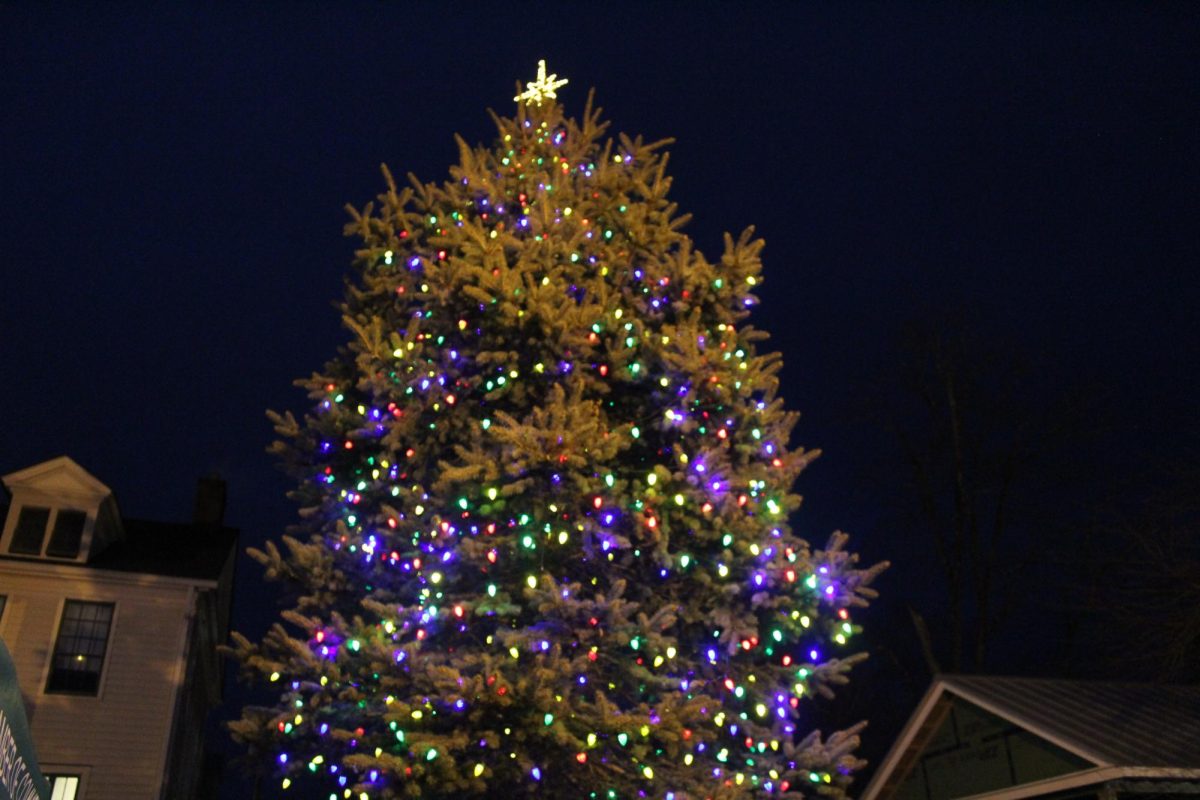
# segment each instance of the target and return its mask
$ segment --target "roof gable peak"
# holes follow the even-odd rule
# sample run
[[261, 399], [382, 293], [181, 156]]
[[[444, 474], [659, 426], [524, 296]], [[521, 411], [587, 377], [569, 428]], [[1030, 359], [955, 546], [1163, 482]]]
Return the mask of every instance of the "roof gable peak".
[[15, 493], [21, 490], [33, 490], [38, 492], [83, 500], [99, 501], [112, 494], [112, 490], [68, 456], [64, 455], [2, 476], [3, 483], [9, 491]]

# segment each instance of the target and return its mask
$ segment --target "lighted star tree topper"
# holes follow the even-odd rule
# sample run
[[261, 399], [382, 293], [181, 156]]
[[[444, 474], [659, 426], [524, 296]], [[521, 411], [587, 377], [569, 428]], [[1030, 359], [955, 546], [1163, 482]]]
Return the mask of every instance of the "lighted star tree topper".
[[794, 798], [817, 792], [841, 796], [859, 762], [853, 755], [858, 727], [823, 737], [806, 725], [811, 697], [829, 694], [855, 661], [853, 612], [875, 595], [869, 585], [884, 565], [861, 570], [837, 533], [819, 550], [794, 534], [788, 520], [800, 503], [790, 487], [814, 453], [787, 445], [796, 418], [777, 395], [779, 355], [755, 348], [764, 336], [746, 321], [761, 285], [760, 240], [726, 237], [723, 256], [710, 263], [679, 230], [686, 220], [667, 198], [665, 142], [609, 138], [589, 97], [581, 122], [565, 116], [553, 93], [563, 85], [540, 61], [538, 79], [518, 94], [515, 118], [495, 118], [499, 136], [492, 148], [461, 146], [448, 181], [399, 187], [390, 178], [377, 203], [355, 212], [348, 231], [362, 239], [342, 309], [349, 339], [322, 372], [303, 382], [314, 403], [308, 416], [276, 415], [279, 456], [297, 481], [300, 521], [282, 552], [273, 544], [251, 553], [291, 589], [291, 607], [258, 644], [235, 634], [233, 649], [246, 674], [279, 691], [270, 708], [247, 708], [231, 729], [286, 789], [296, 784], [319, 785], [329, 798], [490, 798], [527, 794], [551, 798]]
[[514, 101], [530, 103], [540, 106], [544, 100], [557, 98], [556, 90], [567, 84], [567, 79], [558, 80], [557, 73], [547, 76], [545, 59], [538, 61], [538, 75], [536, 79], [527, 85], [525, 90], [514, 97]]

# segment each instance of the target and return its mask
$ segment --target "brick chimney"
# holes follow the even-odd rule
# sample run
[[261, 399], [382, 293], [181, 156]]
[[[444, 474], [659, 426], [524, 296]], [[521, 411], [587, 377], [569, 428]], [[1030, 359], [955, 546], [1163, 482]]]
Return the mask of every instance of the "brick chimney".
[[226, 482], [216, 473], [211, 473], [199, 478], [196, 492], [193, 522], [196, 527], [221, 527], [223, 523], [226, 501]]

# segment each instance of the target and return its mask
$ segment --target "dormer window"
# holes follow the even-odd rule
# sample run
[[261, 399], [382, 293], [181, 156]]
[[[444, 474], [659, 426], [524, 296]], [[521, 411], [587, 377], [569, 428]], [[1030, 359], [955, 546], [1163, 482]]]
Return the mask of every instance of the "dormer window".
[[54, 515], [53, 527], [47, 544], [47, 531], [51, 529], [51, 509], [37, 506], [26, 506], [21, 509], [9, 548], [11, 554], [20, 555], [41, 556], [45, 545], [44, 555], [51, 558], [74, 559], [78, 557], [87, 516], [85, 512], [71, 509], [60, 509]]
[[52, 533], [46, 549], [46, 555], [51, 557], [73, 559], [79, 555], [80, 545], [87, 516], [85, 512], [76, 510], [60, 509], [57, 513]]
[[0, 482], [11, 497], [8, 510], [0, 526], [0, 558], [37, 558], [59, 562], [89, 563], [111, 545], [124, 539], [121, 517], [111, 490], [68, 457], [63, 456], [1, 477]]
[[9, 549], [11, 554], [41, 556], [43, 542], [49, 519], [50, 509], [41, 507], [27, 507], [21, 509], [17, 524], [14, 530]]

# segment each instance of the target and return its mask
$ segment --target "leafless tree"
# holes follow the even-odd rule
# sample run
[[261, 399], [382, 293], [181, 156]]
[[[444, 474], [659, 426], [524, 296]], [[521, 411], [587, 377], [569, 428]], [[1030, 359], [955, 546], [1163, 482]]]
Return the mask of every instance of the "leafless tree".
[[1195, 459], [1183, 465], [1160, 470], [1159, 489], [1130, 508], [1109, 507], [1100, 513], [1088, 539], [1094, 543], [1089, 558], [1082, 562], [1083, 575], [1078, 584], [1075, 609], [1085, 621], [1074, 656], [1086, 675], [1185, 683], [1200, 681], [1200, 470]]
[[880, 442], [880, 457], [876, 483], [899, 549], [890, 555], [904, 574], [906, 559], [929, 562], [922, 586], [911, 595], [909, 614], [929, 673], [995, 670], [992, 645], [1018, 603], [1027, 601], [1036, 573], [1050, 562], [1070, 529], [1070, 511], [1061, 500], [1065, 484], [1082, 482], [1082, 465], [1063, 466], [1095, 433], [1095, 413], [1081, 413], [1080, 396], [1067, 391], [1030, 357], [977, 334], [967, 325], [953, 319], [935, 318], [907, 325], [889, 369], [876, 378], [868, 414], [886, 432]]

